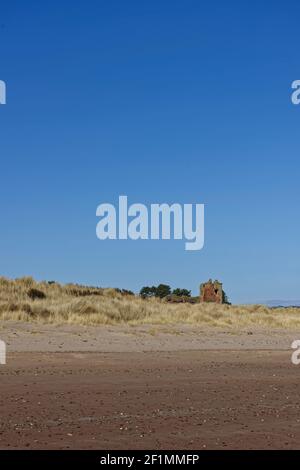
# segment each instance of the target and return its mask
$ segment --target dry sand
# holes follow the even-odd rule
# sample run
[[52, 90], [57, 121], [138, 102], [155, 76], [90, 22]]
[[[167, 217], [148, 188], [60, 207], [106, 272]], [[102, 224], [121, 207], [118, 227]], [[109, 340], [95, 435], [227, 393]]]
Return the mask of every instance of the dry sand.
[[221, 350], [225, 349], [232, 350], [246, 349], [275, 350], [289, 350], [293, 339], [300, 339], [300, 330], [269, 329], [253, 327], [241, 329], [196, 326], [180, 324], [170, 325], [145, 325], [137, 326], [119, 325], [111, 326], [47, 325], [39, 323], [32, 323], [10, 322], [0, 322], [0, 339], [6, 341], [9, 352], [135, 352], [158, 351], [205, 350]]
[[233, 329], [199, 328], [181, 325], [171, 326], [105, 327], [51, 326], [7, 322], [1, 324], [0, 336], [8, 345], [7, 365], [0, 367], [1, 396], [0, 445], [1, 449], [188, 449], [276, 449], [300, 448], [300, 368], [291, 364], [291, 341], [300, 338], [300, 331], [264, 330], [253, 328], [238, 332]]

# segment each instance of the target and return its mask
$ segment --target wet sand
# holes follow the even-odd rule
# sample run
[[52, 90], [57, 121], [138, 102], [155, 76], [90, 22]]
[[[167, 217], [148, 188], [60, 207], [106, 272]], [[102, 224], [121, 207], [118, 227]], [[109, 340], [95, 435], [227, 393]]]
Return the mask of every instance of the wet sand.
[[[1, 386], [0, 403], [1, 414], [0, 427], [0, 449], [280, 449], [300, 449], [300, 368], [291, 364], [291, 351], [288, 337], [286, 349], [240, 349], [196, 350], [96, 352], [10, 352], [6, 366], [0, 366], [0, 382]], [[245, 341], [252, 335], [245, 334]]]

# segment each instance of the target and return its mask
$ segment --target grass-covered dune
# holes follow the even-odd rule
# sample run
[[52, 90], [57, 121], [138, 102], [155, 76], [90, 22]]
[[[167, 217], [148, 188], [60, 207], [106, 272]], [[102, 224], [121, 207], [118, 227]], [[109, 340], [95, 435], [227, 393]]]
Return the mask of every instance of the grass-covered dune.
[[132, 325], [143, 324], [164, 324], [185, 323], [197, 325], [239, 327], [254, 325], [273, 328], [285, 328], [300, 327], [300, 308], [283, 308], [273, 309], [260, 305], [238, 305], [194, 304], [185, 303], [175, 304], [169, 303], [159, 299], [144, 300], [136, 296], [122, 294], [117, 289], [108, 289], [80, 286], [73, 284], [62, 285], [57, 283], [37, 282], [30, 277], [11, 280], [0, 277], [0, 320], [5, 320], [59, 324], [101, 325], [110, 324], [128, 324]]

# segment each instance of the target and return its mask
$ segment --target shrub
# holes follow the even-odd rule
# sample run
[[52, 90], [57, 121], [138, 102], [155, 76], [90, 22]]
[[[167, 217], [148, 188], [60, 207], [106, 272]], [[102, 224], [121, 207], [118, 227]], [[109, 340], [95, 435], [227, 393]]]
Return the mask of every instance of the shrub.
[[40, 308], [38, 307], [37, 309], [31, 310], [27, 312], [28, 314], [31, 318], [39, 319], [49, 319], [49, 318], [51, 315], [51, 313], [49, 309], [45, 308]]
[[231, 305], [231, 304], [227, 296], [227, 295], [223, 289], [222, 294], [222, 303], [224, 304]]
[[166, 297], [166, 296], [171, 294], [171, 289], [169, 285], [161, 284], [156, 288], [156, 297], [162, 298]]
[[81, 297], [97, 295], [103, 295], [103, 292], [104, 291], [91, 288], [92, 289], [86, 288], [87, 289], [79, 288], [68, 288], [66, 291], [67, 294], [73, 296], [77, 297]]
[[27, 294], [32, 300], [39, 299], [45, 299], [46, 297], [45, 293], [35, 288], [31, 288], [27, 293]]
[[146, 298], [157, 296], [156, 295], [157, 288], [154, 286], [150, 287], [148, 286], [144, 286], [140, 291], [140, 296], [145, 299]]
[[121, 292], [123, 295], [132, 296], [136, 295], [133, 293], [135, 292], [130, 291], [132, 290], [122, 289]]
[[172, 293], [173, 294], [180, 297], [189, 297], [191, 296], [191, 292], [190, 290], [177, 288], [178, 289], [174, 289]]
[[197, 298], [189, 296], [179, 295], [173, 293], [171, 294], [166, 296], [163, 300], [167, 302], [174, 303], [188, 303], [193, 304], [197, 303]]
[[160, 283], [157, 287], [155, 286], [150, 287], [148, 286], [143, 287], [140, 292], [140, 296], [145, 299], [146, 298], [154, 297], [163, 298], [171, 294], [171, 289], [169, 285], [161, 284]]

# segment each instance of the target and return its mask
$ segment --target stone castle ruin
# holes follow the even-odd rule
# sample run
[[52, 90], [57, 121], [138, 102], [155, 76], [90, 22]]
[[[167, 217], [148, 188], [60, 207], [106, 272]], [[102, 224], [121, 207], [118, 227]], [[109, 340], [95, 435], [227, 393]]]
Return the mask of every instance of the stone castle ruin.
[[214, 282], [210, 279], [209, 281], [200, 285], [200, 302], [211, 302], [221, 304], [223, 303], [223, 292], [222, 283], [217, 280], [214, 281]]

